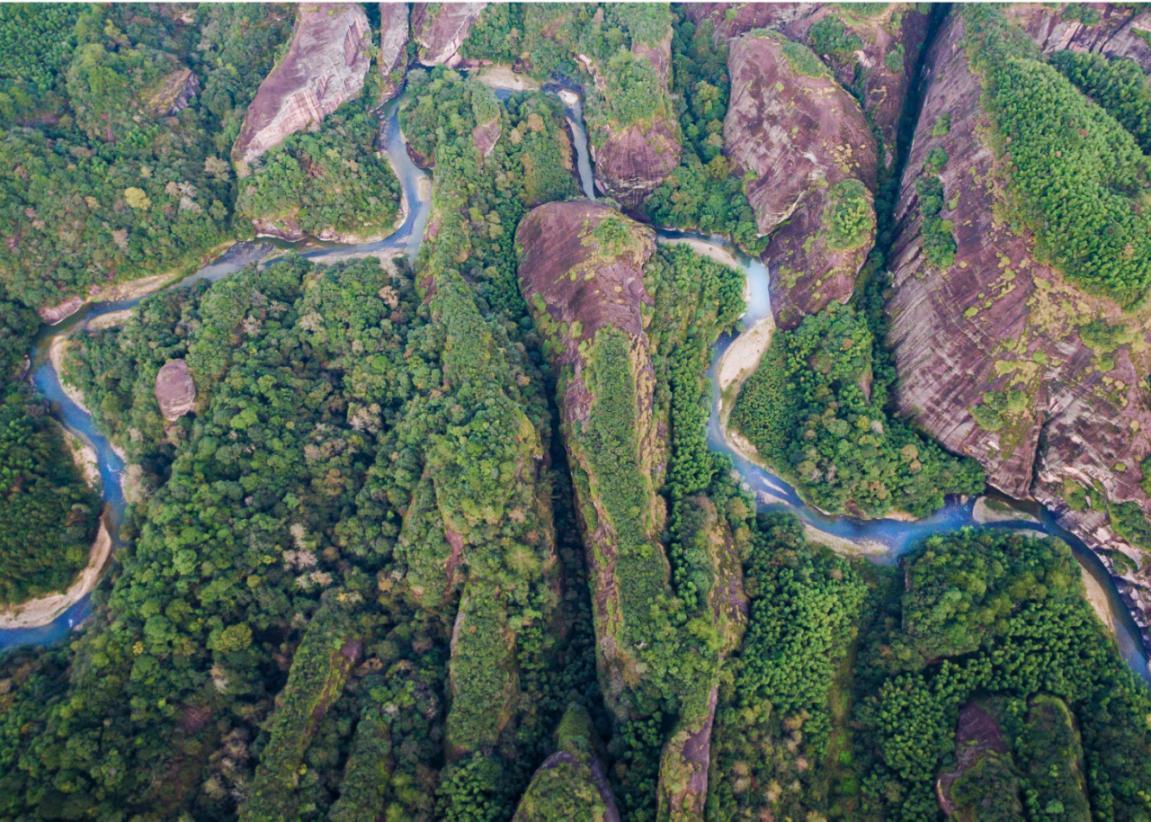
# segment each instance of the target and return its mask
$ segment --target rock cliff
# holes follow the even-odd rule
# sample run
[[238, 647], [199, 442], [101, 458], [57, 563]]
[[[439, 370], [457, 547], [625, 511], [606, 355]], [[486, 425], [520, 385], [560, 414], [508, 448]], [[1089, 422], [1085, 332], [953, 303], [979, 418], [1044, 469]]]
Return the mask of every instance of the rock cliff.
[[[1088, 297], [1036, 258], [1032, 236], [1012, 230], [1002, 219], [1003, 172], [987, 139], [989, 121], [980, 106], [981, 86], [963, 48], [963, 17], [953, 16], [941, 31], [928, 57], [929, 83], [910, 154], [897, 209], [897, 234], [890, 260], [893, 277], [890, 338], [899, 374], [899, 408], [949, 449], [972, 456], [985, 466], [990, 484], [1013, 496], [1036, 499], [1058, 512], [1061, 522], [1098, 551], [1124, 577], [1119, 586], [1146, 626], [1151, 615], [1146, 576], [1109, 552], [1125, 553], [1138, 565], [1140, 552], [1107, 525], [1108, 513], [1150, 511], [1151, 505], [1140, 486], [1140, 462], [1151, 450], [1151, 418], [1145, 390], [1149, 333], [1110, 301]], [[924, 249], [924, 216], [919, 181], [934, 177], [942, 184], [942, 217], [956, 244], [953, 263], [932, 266]]]
[[321, 5], [300, 5], [291, 42], [287, 52], [262, 83], [247, 113], [232, 154], [239, 173], [246, 173], [248, 164], [292, 134], [313, 126], [347, 102], [361, 93], [371, 60], [369, 39], [370, 27], [363, 7], [355, 4]]
[[184, 358], [167, 361], [157, 372], [155, 383], [155, 395], [164, 419], [168, 421], [173, 421], [185, 415], [194, 408], [196, 397], [196, 387], [191, 373]]
[[1098, 52], [1109, 57], [1122, 57], [1134, 60], [1146, 71], [1151, 71], [1151, 46], [1147, 36], [1151, 31], [1151, 12], [1138, 7], [1110, 4], [1071, 6], [1067, 4], [1035, 4], [1024, 3], [1004, 6], [1004, 13], [1030, 36], [1045, 53], [1066, 50]]
[[407, 46], [409, 35], [408, 6], [404, 3], [379, 3], [380, 23], [380, 51], [376, 62], [382, 79], [380, 102], [384, 103], [394, 98], [402, 87], [407, 64]]
[[576, 491], [581, 527], [587, 549], [600, 678], [607, 704], [619, 717], [627, 716], [625, 692], [642, 678], [641, 647], [651, 639], [643, 636], [652, 598], [667, 591], [669, 564], [659, 539], [665, 517], [663, 502], [657, 494], [666, 460], [666, 445], [653, 418], [654, 375], [649, 344], [644, 328], [643, 307], [652, 304], [643, 284], [643, 267], [655, 249], [653, 233], [607, 206], [585, 201], [539, 205], [522, 220], [518, 232], [521, 287], [538, 325], [547, 336], [549, 353], [557, 373], [561, 423]]
[[[627, 208], [635, 208], [654, 191], [679, 164], [681, 149], [679, 129], [668, 91], [672, 33], [669, 25], [664, 37], [653, 43], [634, 43], [630, 53], [631, 63], [622, 60], [619, 66], [599, 67], [584, 58], [595, 80], [598, 93], [604, 96], [601, 106], [592, 105], [593, 114], [597, 108], [607, 110], [592, 118], [591, 147], [597, 182], [606, 195], [615, 199]], [[652, 73], [651, 88], [646, 93], [651, 99], [651, 113], [629, 123], [615, 115], [622, 108], [614, 96], [634, 91], [626, 88], [617, 88], [604, 77], [604, 72]]]
[[461, 61], [459, 50], [469, 33], [473, 24], [487, 4], [481, 3], [413, 3], [411, 18], [412, 37], [418, 46], [418, 59], [421, 64], [428, 66], [442, 65], [452, 67], [459, 65]]
[[[772, 301], [777, 320], [783, 327], [795, 326], [804, 314], [816, 312], [831, 300], [846, 301], [853, 291], [855, 277], [866, 256], [874, 235], [874, 215], [870, 197], [876, 180], [876, 150], [872, 133], [857, 102], [836, 81], [829, 69], [807, 48], [774, 32], [751, 32], [732, 41], [730, 49], [731, 98], [724, 126], [724, 146], [739, 172], [747, 178], [746, 188], [761, 234], [774, 234], [764, 257], [772, 269]], [[867, 202], [858, 204], [871, 223], [836, 243], [827, 228], [835, 212], [837, 185], [854, 180], [861, 181], [868, 191], [855, 194]]]

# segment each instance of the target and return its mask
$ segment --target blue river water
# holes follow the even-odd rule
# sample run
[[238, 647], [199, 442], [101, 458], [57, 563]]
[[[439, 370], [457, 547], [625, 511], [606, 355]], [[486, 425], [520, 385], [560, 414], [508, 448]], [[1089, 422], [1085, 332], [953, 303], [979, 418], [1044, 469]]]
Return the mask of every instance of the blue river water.
[[[766, 468], [747, 459], [731, 446], [722, 428], [720, 393], [714, 373], [722, 355], [737, 335], [728, 335], [716, 344], [709, 373], [714, 392], [707, 436], [711, 447], [728, 455], [741, 479], [755, 495], [762, 509], [785, 508], [817, 531], [875, 549], [864, 555], [873, 561], [890, 564], [930, 536], [969, 527], [1038, 530], [1068, 542], [1081, 565], [1105, 588], [1116, 627], [1115, 638], [1121, 654], [1135, 672], [1151, 683], [1148, 660], [1136, 625], [1102, 563], [1081, 540], [1059, 527], [1050, 513], [1040, 509], [1031, 513], [1038, 521], [1022, 519], [979, 526], [973, 519], [973, 500], [953, 500], [929, 517], [914, 521], [888, 519], [868, 520], [825, 515], [805, 504], [792, 486]], [[107, 521], [116, 548], [125, 508], [121, 479], [124, 463], [87, 413], [67, 396], [46, 354], [52, 338], [71, 333], [96, 316], [134, 307], [140, 298], [128, 301], [91, 304], [59, 325], [44, 330], [38, 338], [32, 364], [32, 380], [62, 425], [88, 442], [97, 454]], [[382, 140], [402, 184], [406, 211], [402, 225], [384, 240], [358, 245], [318, 244], [300, 250], [304, 256], [321, 263], [399, 250], [414, 260], [430, 211], [428, 176], [409, 159], [394, 104], [383, 120]], [[661, 231], [663, 240], [688, 239], [706, 243], [735, 258], [747, 278], [748, 308], [740, 324], [741, 333], [770, 315], [769, 271], [761, 261], [743, 256], [724, 240], [690, 233]], [[215, 281], [248, 265], [273, 258], [289, 244], [256, 240], [237, 243], [211, 263], [170, 288], [204, 279]], [[85, 596], [43, 628], [0, 630], [0, 649], [59, 641], [92, 613], [90, 596]], [[579, 99], [563, 93], [566, 115], [574, 138], [581, 189], [590, 199], [594, 194], [594, 178]], [[560, 87], [547, 87], [547, 92], [560, 93]], [[507, 90], [497, 90], [505, 98]]]

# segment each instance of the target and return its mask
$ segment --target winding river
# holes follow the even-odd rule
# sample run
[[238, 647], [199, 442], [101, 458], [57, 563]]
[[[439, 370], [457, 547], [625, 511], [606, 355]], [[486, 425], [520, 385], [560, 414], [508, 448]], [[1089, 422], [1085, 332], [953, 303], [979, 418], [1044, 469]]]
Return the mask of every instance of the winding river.
[[[863, 556], [878, 563], [891, 564], [929, 535], [951, 532], [967, 526], [1040, 531], [1068, 542], [1082, 567], [1105, 593], [1118, 649], [1133, 670], [1149, 683], [1148, 659], [1136, 625], [1102, 563], [1083, 542], [1057, 525], [1050, 513], [1039, 509], [1033, 516], [980, 525], [973, 518], [974, 501], [952, 501], [934, 515], [914, 522], [889, 519], [867, 520], [824, 515], [804, 503], [791, 485], [741, 454], [725, 432], [723, 401], [716, 372], [725, 352], [741, 334], [750, 332], [770, 317], [769, 273], [764, 263], [741, 254], [723, 239], [682, 232], [660, 231], [660, 242], [690, 241], [720, 257], [735, 261], [747, 277], [748, 306], [738, 333], [726, 336], [715, 345], [709, 372], [713, 393], [707, 434], [711, 448], [728, 455], [743, 484], [755, 494], [760, 509], [785, 508], [801, 518], [811, 538]], [[89, 444], [96, 453], [105, 507], [104, 518], [116, 548], [126, 507], [122, 486], [123, 461], [86, 411], [67, 396], [47, 354], [53, 340], [82, 328], [94, 317], [135, 307], [143, 297], [117, 302], [91, 303], [62, 323], [43, 330], [37, 338], [31, 366], [32, 381], [63, 426]], [[416, 255], [430, 211], [430, 178], [409, 159], [394, 104], [384, 118], [383, 143], [403, 188], [404, 220], [394, 233], [380, 241], [355, 245], [309, 245], [301, 253], [319, 264], [368, 256]], [[90, 593], [85, 595], [42, 627], [0, 629], [0, 650], [21, 645], [50, 643], [62, 639], [91, 613]], [[276, 257], [288, 244], [258, 240], [237, 243], [209, 265], [169, 286], [175, 288], [203, 279], [215, 281], [253, 263]], [[549, 85], [544, 89], [561, 97], [573, 140], [581, 189], [586, 198], [594, 198], [594, 177], [579, 96], [572, 89]], [[504, 98], [514, 90], [494, 84], [499, 97]]]

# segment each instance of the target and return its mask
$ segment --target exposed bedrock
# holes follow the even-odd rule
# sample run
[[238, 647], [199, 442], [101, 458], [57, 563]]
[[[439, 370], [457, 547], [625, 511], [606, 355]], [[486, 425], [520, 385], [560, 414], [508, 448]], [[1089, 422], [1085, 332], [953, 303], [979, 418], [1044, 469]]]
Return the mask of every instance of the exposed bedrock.
[[346, 102], [355, 98], [361, 93], [371, 60], [370, 27], [363, 7], [357, 4], [307, 5], [299, 6], [292, 39], [287, 52], [261, 84], [248, 110], [232, 153], [239, 172], [245, 174], [248, 164], [295, 133], [316, 125]]
[[[1069, 4], [1028, 4], [1004, 5], [1005, 15], [1026, 31], [1045, 53], [1067, 50], [1096, 52], [1109, 57], [1122, 57], [1134, 60], [1146, 71], [1151, 71], [1151, 46], [1146, 35], [1151, 32], [1151, 12], [1144, 7], [1118, 4], [1093, 4], [1081, 7], [1081, 14], [1070, 13]], [[1085, 15], [1091, 22], [1082, 22]]]
[[459, 51], [473, 24], [487, 4], [483, 2], [473, 3], [412, 3], [411, 23], [412, 37], [418, 47], [418, 59], [421, 64], [428, 66], [442, 65], [454, 68], [462, 62]]
[[[1140, 551], [1119, 538], [1103, 509], [1129, 500], [1146, 512], [1151, 506], [1140, 485], [1140, 463], [1151, 450], [1151, 416], [1145, 395], [1145, 366], [1133, 359], [1149, 342], [1147, 329], [1136, 329], [1134, 341], [1107, 353], [1094, 351], [1082, 338], [1088, 323], [1114, 326], [1133, 323], [1114, 303], [1086, 296], [1035, 257], [1032, 236], [1012, 230], [1000, 216], [1004, 178], [985, 139], [990, 124], [980, 105], [981, 88], [963, 50], [963, 19], [953, 15], [942, 30], [928, 57], [929, 84], [897, 205], [897, 235], [890, 259], [893, 281], [890, 338], [899, 374], [899, 408], [949, 449], [975, 458], [986, 468], [990, 484], [1017, 498], [1033, 497], [1059, 513], [1061, 522], [1095, 549], [1121, 552], [1138, 561]], [[938, 175], [943, 187], [943, 219], [950, 220], [957, 249], [953, 264], [942, 269], [931, 266], [925, 257], [917, 181], [924, 177], [928, 151], [942, 147], [948, 159]], [[1102, 560], [1120, 574], [1120, 589], [1145, 626], [1151, 614], [1146, 572], [1125, 572], [1103, 551]], [[950, 117], [949, 129], [935, 128], [943, 114]]]
[[394, 98], [402, 87], [407, 64], [407, 45], [409, 37], [409, 16], [407, 3], [379, 3], [380, 27], [380, 51], [376, 62], [382, 79], [380, 102], [383, 103]]
[[655, 249], [654, 232], [601, 203], [575, 201], [540, 205], [522, 220], [518, 232], [521, 288], [547, 341], [548, 352], [557, 373], [561, 423], [577, 498], [580, 523], [587, 550], [597, 642], [597, 664], [606, 702], [619, 716], [626, 715], [624, 692], [642, 680], [641, 647], [649, 638], [640, 635], [650, 616], [650, 598], [666, 591], [670, 567], [659, 539], [665, 517], [664, 504], [657, 492], [666, 462], [666, 444], [653, 417], [654, 376], [643, 311], [651, 302], [643, 284], [643, 267]]
[[[724, 125], [724, 146], [741, 174], [746, 174], [746, 188], [761, 234], [774, 234], [764, 257], [772, 269], [772, 302], [778, 323], [789, 328], [833, 300], [847, 301], [852, 292], [856, 275], [868, 252], [875, 231], [871, 200], [876, 180], [876, 151], [873, 135], [857, 102], [848, 94], [810, 50], [776, 32], [756, 31], [735, 39], [730, 46], [731, 99]], [[871, 214], [871, 230], [836, 248], [825, 231], [839, 184], [856, 179], [864, 185], [865, 210]]]

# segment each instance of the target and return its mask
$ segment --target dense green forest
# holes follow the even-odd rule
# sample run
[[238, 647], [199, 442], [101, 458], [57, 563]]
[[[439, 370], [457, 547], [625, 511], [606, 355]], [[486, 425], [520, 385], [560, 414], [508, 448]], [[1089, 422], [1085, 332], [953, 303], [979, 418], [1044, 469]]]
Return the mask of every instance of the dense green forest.
[[852, 308], [833, 303], [821, 313], [807, 317], [795, 331], [775, 336], [757, 371], [744, 384], [731, 411], [731, 424], [748, 438], [762, 457], [794, 481], [802, 494], [822, 509], [834, 512], [850, 511], [875, 516], [899, 510], [923, 517], [942, 506], [946, 494], [975, 493], [983, 487], [983, 474], [976, 463], [949, 455], [902, 420], [885, 412], [885, 385], [872, 374], [873, 338], [864, 316]]
[[241, 183], [235, 209], [240, 216], [253, 220], [260, 231], [280, 232], [293, 239], [300, 234], [325, 238], [368, 238], [388, 234], [399, 212], [400, 186], [378, 142], [380, 129], [378, 118], [365, 111], [362, 101], [351, 101], [325, 120], [316, 133], [305, 132], [294, 135], [261, 157]]
[[[462, 58], [506, 62], [536, 79], [581, 85], [595, 152], [624, 130], [658, 125], [684, 144], [678, 167], [639, 205], [581, 201], [563, 103], [551, 91], [496, 92], [463, 70], [410, 67], [396, 106], [412, 158], [432, 175], [428, 226], [414, 261], [398, 252], [322, 266], [289, 251], [223, 278], [152, 294], [118, 324], [74, 329], [61, 376], [83, 393], [96, 423], [140, 470], [114, 562], [84, 629], [56, 645], [8, 650], [0, 660], [0, 819], [332, 819], [343, 820], [1151, 818], [1151, 699], [1085, 600], [1080, 567], [1064, 542], [1001, 529], [966, 529], [922, 539], [891, 567], [834, 552], [790, 513], [761, 507], [709, 437], [714, 345], [744, 314], [744, 273], [656, 236], [653, 226], [718, 233], [753, 255], [766, 245], [722, 145], [730, 82], [720, 20], [666, 4], [487, 5], [461, 43]], [[0, 606], [66, 586], [87, 557], [100, 500], [82, 481], [47, 406], [20, 375], [40, 325], [33, 310], [98, 284], [172, 271], [258, 226], [297, 227], [303, 235], [384, 235], [396, 221], [400, 186], [381, 151], [374, 83], [315, 128], [294, 134], [237, 178], [229, 158], [249, 101], [292, 35], [290, 6], [0, 6], [0, 193], [0, 477]], [[731, 424], [815, 507], [862, 517], [933, 514], [950, 494], [981, 494], [985, 479], [976, 462], [950, 454], [891, 410], [898, 380], [887, 344], [887, 275], [904, 136], [876, 200], [854, 179], [830, 190], [821, 239], [832, 249], [857, 249], [879, 233], [858, 295], [777, 331], [759, 367], [732, 401]], [[994, 11], [964, 13], [1010, 195], [1010, 219], [1035, 232], [1040, 251], [1083, 286], [1134, 303], [1144, 291], [1145, 79], [1124, 62], [1064, 53], [1047, 61]], [[821, 16], [785, 49], [808, 72], [855, 73], [852, 94], [867, 94], [856, 53], [879, 4]], [[953, 159], [933, 144], [915, 189], [932, 273], [960, 268], [940, 174]], [[158, 369], [179, 357], [196, 382], [195, 409], [166, 423], [155, 398]], [[579, 260], [546, 274], [569, 300], [550, 305], [528, 269], [532, 254], [572, 238]], [[523, 227], [551, 207], [579, 217], [531, 243]], [[1136, 502], [1108, 510], [1121, 535], [1147, 530]], [[1133, 341], [1103, 322], [1087, 335], [1109, 353]], [[888, 71], [903, 68], [903, 45], [887, 51]], [[378, 8], [369, 8], [372, 49], [380, 43]]]
[[[0, 127], [0, 165], [9, 171], [0, 176], [0, 223], [7, 227], [0, 248], [0, 279], [18, 298], [33, 306], [50, 304], [93, 285], [187, 267], [230, 236], [235, 177], [228, 156], [246, 107], [291, 27], [291, 15], [282, 6], [197, 6], [188, 18], [176, 7], [154, 13], [132, 5], [55, 6], [47, 13], [13, 4], [0, 10]], [[185, 102], [181, 82], [189, 69], [198, 80], [199, 89]]]
[[0, 606], [19, 603], [29, 598], [64, 589], [86, 563], [100, 508], [97, 494], [87, 486], [64, 443], [62, 430], [48, 415], [47, 405], [35, 396], [31, 387], [13, 379], [23, 369], [28, 342], [38, 323], [32, 310], [0, 295], [0, 490], [0, 517], [6, 525], [0, 537]]

